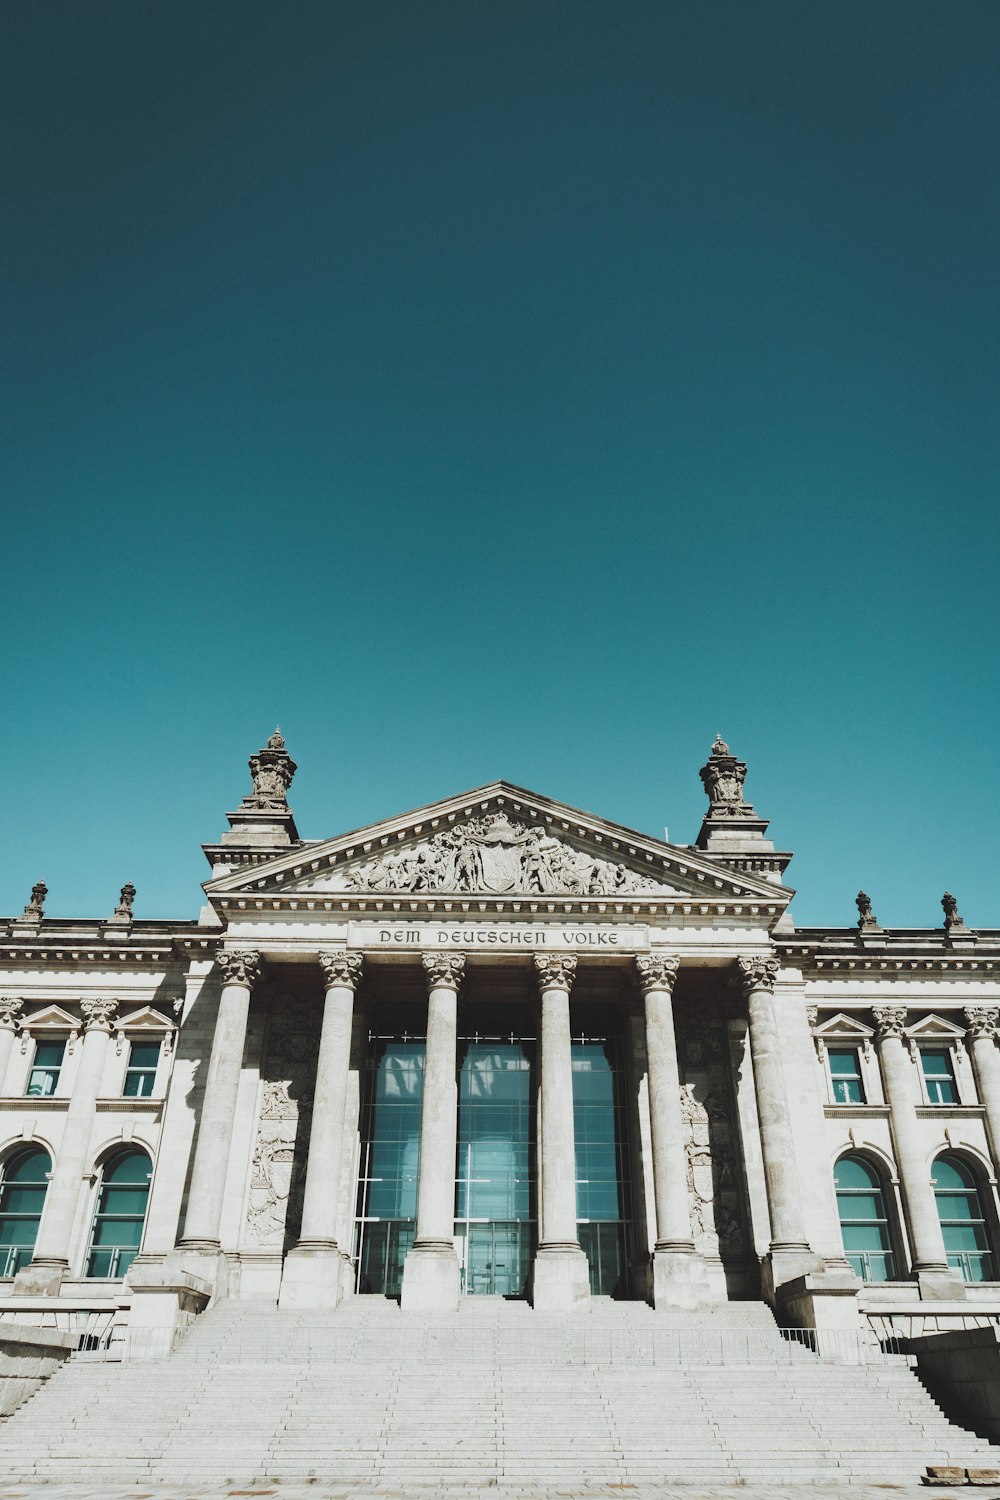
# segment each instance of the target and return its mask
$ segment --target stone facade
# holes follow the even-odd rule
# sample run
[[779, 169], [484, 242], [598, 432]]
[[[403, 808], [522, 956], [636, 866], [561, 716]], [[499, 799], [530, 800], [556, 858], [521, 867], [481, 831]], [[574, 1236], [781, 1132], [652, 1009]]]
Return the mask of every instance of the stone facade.
[[[44, 1323], [58, 1306], [68, 1327], [181, 1326], [214, 1298], [270, 1298], [284, 1306], [334, 1308], [358, 1291], [401, 1295], [404, 1307], [447, 1307], [482, 1290], [522, 1293], [540, 1309], [580, 1310], [597, 1291], [691, 1312], [724, 1301], [766, 1299], [786, 1323], [926, 1330], [1000, 1323], [1000, 1053], [1000, 932], [969, 929], [948, 892], [938, 928], [884, 929], [862, 891], [854, 928], [796, 929], [781, 854], [743, 791], [748, 768], [718, 739], [701, 774], [710, 805], [693, 845], [669, 844], [501, 782], [334, 839], [301, 840], [286, 798], [296, 769], [278, 732], [250, 760], [252, 787], [208, 855], [207, 902], [198, 921], [144, 922], [130, 882], [105, 920], [47, 918], [44, 882], [0, 932], [0, 1320]], [[378, 1110], [397, 1123], [416, 1084], [410, 1156], [396, 1149], [403, 1208], [374, 1212]], [[506, 1209], [455, 1208], [493, 1172]], [[491, 1117], [489, 1090], [509, 1090], [516, 1069], [522, 1104]]]

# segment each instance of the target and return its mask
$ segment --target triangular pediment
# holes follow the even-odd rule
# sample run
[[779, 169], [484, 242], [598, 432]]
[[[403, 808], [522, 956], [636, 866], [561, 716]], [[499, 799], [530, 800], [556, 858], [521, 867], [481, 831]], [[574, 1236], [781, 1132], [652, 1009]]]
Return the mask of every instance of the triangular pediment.
[[473, 896], [486, 899], [647, 899], [762, 902], [781, 909], [793, 894], [786, 888], [717, 866], [702, 852], [672, 845], [501, 781], [333, 839], [305, 844], [270, 861], [219, 878], [205, 885], [210, 898], [223, 904], [231, 897], [268, 895], [293, 900], [311, 896], [366, 900], [381, 897], [429, 898]]
[[128, 1033], [135, 1032], [151, 1032], [159, 1033], [176, 1030], [176, 1023], [150, 1006], [147, 1005], [133, 1012], [119, 1015], [116, 1024], [116, 1030]]
[[812, 1029], [814, 1036], [825, 1040], [840, 1039], [850, 1039], [862, 1042], [872, 1038], [875, 1029], [844, 1013], [838, 1013]]
[[941, 1040], [950, 1041], [963, 1038], [965, 1034], [964, 1029], [939, 1016], [931, 1014], [906, 1028], [906, 1035], [915, 1041], [924, 1040]]
[[81, 1030], [82, 1022], [60, 1007], [51, 1003], [40, 1010], [23, 1017], [21, 1024], [22, 1029], [28, 1031], [44, 1030], [77, 1031]]

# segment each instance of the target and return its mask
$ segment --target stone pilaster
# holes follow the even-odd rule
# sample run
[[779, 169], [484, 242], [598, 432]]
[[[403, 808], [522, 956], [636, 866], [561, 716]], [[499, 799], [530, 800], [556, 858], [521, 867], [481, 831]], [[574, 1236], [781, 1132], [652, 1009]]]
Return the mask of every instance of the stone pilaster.
[[342, 1162], [354, 999], [362, 968], [362, 956], [348, 953], [321, 953], [318, 959], [324, 975], [325, 992], [299, 1240], [285, 1259], [279, 1298], [281, 1307], [334, 1309], [340, 1300], [343, 1262], [337, 1240], [340, 1174]]
[[576, 968], [576, 957], [534, 956], [534, 963], [541, 1001], [540, 1049], [541, 1053], [540, 1084], [541, 1106], [540, 1179], [542, 1233], [533, 1268], [533, 1303], [537, 1310], [564, 1310], [589, 1303], [589, 1267], [578, 1240], [576, 1208], [575, 1152], [569, 995]]
[[1000, 1051], [997, 1044], [1000, 1027], [1000, 1008], [992, 1007], [967, 1007], [965, 1014], [969, 1037], [969, 1045], [979, 1100], [985, 1110], [987, 1130], [995, 1173], [999, 1170], [1000, 1156]]
[[921, 1297], [930, 1300], [965, 1298], [964, 1279], [948, 1267], [942, 1232], [931, 1180], [928, 1156], [916, 1114], [912, 1090], [913, 1064], [904, 1040], [907, 1011], [904, 1005], [875, 1006], [876, 1037], [886, 1099], [890, 1112], [890, 1123], [912, 1255], [912, 1268], [918, 1283]]
[[709, 1289], [703, 1261], [695, 1252], [692, 1236], [679, 1072], [671, 995], [681, 961], [675, 956], [635, 958], [639, 986], [643, 994], [656, 1226], [656, 1238], [652, 1262], [652, 1288], [655, 1308], [695, 1308], [708, 1300]]
[[7, 1070], [17, 1032], [20, 1026], [23, 1007], [23, 999], [19, 997], [5, 996], [0, 998], [0, 1096], [4, 1095]]
[[[223, 980], [197, 1139], [183, 1235], [177, 1249], [210, 1262], [220, 1251], [220, 1230], [239, 1083], [243, 1060], [252, 987], [260, 975], [260, 954], [251, 950], [219, 949], [215, 958]], [[210, 1263], [205, 1265], [199, 1274], [212, 1274]]]
[[460, 1275], [454, 1240], [455, 1178], [457, 1145], [457, 999], [465, 965], [464, 955], [449, 953], [423, 954], [422, 961], [428, 988], [428, 1016], [422, 1103], [416, 1234], [404, 1266], [401, 1300], [403, 1309], [457, 1309], [460, 1291]]
[[69, 1268], [69, 1257], [84, 1178], [89, 1166], [96, 1111], [118, 1000], [87, 997], [81, 1001], [85, 1029], [80, 1060], [49, 1185], [32, 1261], [15, 1278], [15, 1295], [57, 1295]]

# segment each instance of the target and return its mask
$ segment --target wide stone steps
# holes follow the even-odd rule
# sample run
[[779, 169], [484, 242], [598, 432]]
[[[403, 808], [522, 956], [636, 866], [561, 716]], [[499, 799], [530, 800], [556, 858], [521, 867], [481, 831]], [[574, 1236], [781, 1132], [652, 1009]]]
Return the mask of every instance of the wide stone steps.
[[119, 1365], [73, 1360], [0, 1428], [0, 1470], [8, 1480], [74, 1480], [84, 1468], [93, 1482], [201, 1482], [321, 1479], [394, 1485], [490, 1484], [516, 1486], [668, 1482], [770, 1484], [832, 1481], [914, 1482], [928, 1464], [994, 1467], [999, 1450], [948, 1421], [904, 1362], [845, 1365], [828, 1361], [782, 1339], [765, 1309], [741, 1303], [735, 1315], [667, 1320], [638, 1304], [601, 1307], [577, 1320], [536, 1317], [524, 1304], [487, 1304], [453, 1315], [403, 1314], [392, 1304], [361, 1298], [334, 1314], [283, 1314], [272, 1306], [225, 1303], [203, 1316], [172, 1359]]

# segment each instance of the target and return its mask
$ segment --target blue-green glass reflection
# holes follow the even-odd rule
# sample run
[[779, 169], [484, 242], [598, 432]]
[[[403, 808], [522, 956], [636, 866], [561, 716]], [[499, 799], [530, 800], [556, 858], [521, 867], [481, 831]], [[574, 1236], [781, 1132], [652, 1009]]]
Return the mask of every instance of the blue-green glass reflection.
[[425, 1047], [423, 1039], [372, 1038], [362, 1119], [362, 1156], [359, 1177], [359, 1291], [399, 1296], [403, 1262], [414, 1237]]
[[627, 1296], [629, 1250], [629, 1195], [628, 1134], [624, 1103], [624, 1059], [619, 1017], [613, 1012], [598, 1008], [577, 1013], [574, 1007], [572, 1057], [578, 1234], [590, 1266], [591, 1291], [596, 1294]]
[[526, 1287], [533, 1248], [532, 1204], [534, 1196], [534, 1115], [529, 1044], [523, 1041], [469, 1041], [463, 1048], [459, 1085], [458, 1151], [456, 1181], [456, 1232], [459, 1242], [464, 1292], [473, 1295], [523, 1296]]

